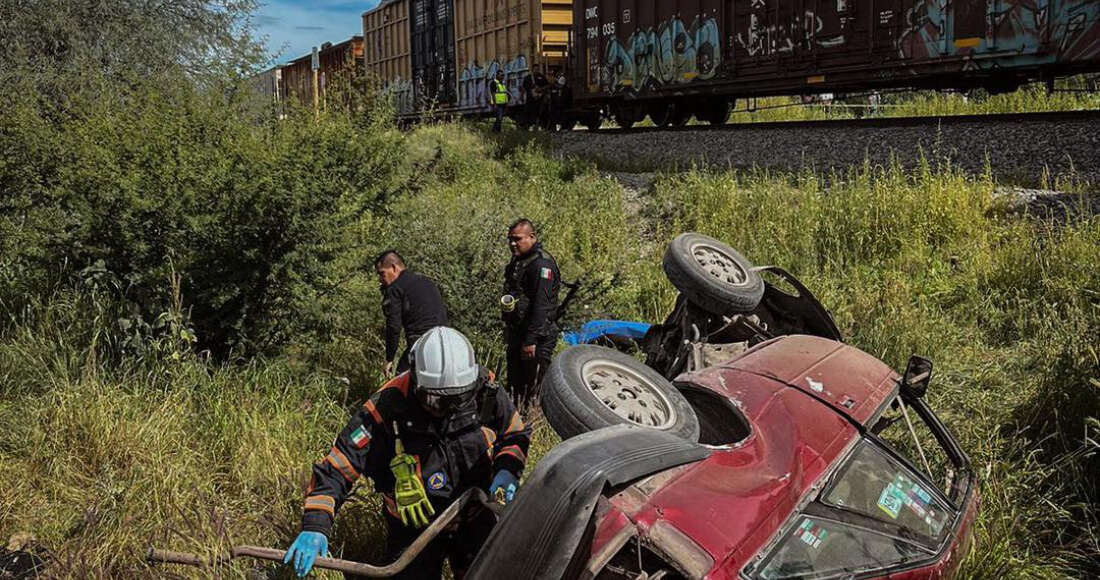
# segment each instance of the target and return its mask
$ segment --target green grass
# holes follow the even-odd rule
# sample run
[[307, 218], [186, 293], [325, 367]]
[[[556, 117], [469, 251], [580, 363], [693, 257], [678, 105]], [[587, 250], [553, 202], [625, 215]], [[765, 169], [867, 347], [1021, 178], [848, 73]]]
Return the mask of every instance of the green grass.
[[[861, 167], [839, 175], [695, 172], [661, 176], [638, 217], [625, 211], [617, 184], [601, 177], [586, 160], [556, 160], [524, 136], [506, 131], [498, 142], [461, 125], [436, 125], [394, 137], [403, 171], [417, 174], [378, 211], [365, 213], [339, 240], [365, 255], [395, 245], [415, 268], [438, 279], [457, 325], [472, 337], [486, 365], [503, 367], [494, 305], [507, 257], [503, 228], [521, 214], [540, 222], [547, 247], [557, 256], [566, 279], [585, 275], [590, 293], [576, 305], [572, 321], [603, 316], [658, 321], [671, 306], [675, 293], [660, 271], [660, 253], [674, 234], [692, 229], [726, 240], [756, 263], [781, 265], [802, 279], [832, 311], [851, 343], [899, 367], [912, 352], [930, 356], [937, 365], [929, 398], [974, 460], [983, 498], [975, 548], [964, 564], [964, 578], [1084, 578], [1096, 573], [1099, 462], [1094, 454], [1100, 426], [1088, 418], [1100, 416], [1100, 218], [1076, 218], [1060, 224], [1008, 213], [993, 195], [993, 178], [965, 176], [949, 167], [928, 166], [909, 172], [896, 168]], [[365, 272], [310, 296], [319, 331], [297, 337], [277, 356], [215, 362], [189, 350], [190, 341], [163, 337], [138, 353], [124, 344], [117, 290], [80, 282], [61, 286], [0, 321], [0, 521], [0, 539], [28, 530], [57, 556], [57, 576], [122, 578], [154, 574], [141, 561], [147, 545], [211, 554], [237, 542], [285, 548], [297, 531], [301, 497], [311, 461], [319, 460], [348, 413], [380, 381], [378, 290]], [[331, 550], [348, 558], [378, 558], [382, 532], [368, 488], [340, 516]], [[244, 578], [253, 567], [272, 573], [276, 568], [245, 561], [219, 571], [222, 577]], [[556, 442], [545, 423], [536, 421], [535, 458]], [[163, 565], [154, 571], [206, 578], [210, 573]], [[189, 298], [185, 290], [171, 312], [184, 322]]]
[[[729, 123], [741, 123], [846, 119], [860, 117], [911, 117], [1086, 110], [1100, 109], [1100, 92], [1087, 92], [1087, 80], [1083, 77], [1070, 77], [1056, 82], [1057, 92], [1048, 95], [1045, 85], [1031, 84], [1009, 93], [991, 95], [979, 89], [968, 94], [959, 92], [913, 91], [882, 94], [879, 108], [871, 111], [866, 94], [827, 102], [802, 103], [800, 97], [767, 97], [737, 100]], [[704, 124], [693, 119], [692, 124]]]

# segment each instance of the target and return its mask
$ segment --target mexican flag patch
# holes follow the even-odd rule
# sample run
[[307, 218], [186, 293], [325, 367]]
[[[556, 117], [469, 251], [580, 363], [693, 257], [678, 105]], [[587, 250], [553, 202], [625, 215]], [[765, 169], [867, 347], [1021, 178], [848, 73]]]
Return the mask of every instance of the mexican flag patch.
[[365, 426], [360, 426], [350, 434], [350, 440], [355, 447], [359, 449], [366, 447], [370, 440], [370, 435], [364, 427]]
[[551, 280], [553, 279], [553, 274], [550, 268], [540, 268], [540, 276], [542, 279]]

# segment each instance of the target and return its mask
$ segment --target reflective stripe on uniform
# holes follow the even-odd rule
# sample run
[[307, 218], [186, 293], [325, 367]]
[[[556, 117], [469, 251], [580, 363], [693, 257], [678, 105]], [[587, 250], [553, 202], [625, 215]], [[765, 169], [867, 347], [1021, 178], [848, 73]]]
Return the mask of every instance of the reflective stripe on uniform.
[[305, 500], [304, 507], [305, 510], [312, 510], [325, 511], [334, 517], [335, 507], [335, 499], [326, 495], [317, 495], [309, 497]]
[[506, 85], [494, 79], [492, 82], [492, 88], [494, 104], [499, 105], [507, 104], [508, 96]]
[[509, 425], [505, 431], [505, 434], [508, 434], [516, 432], [521, 431], [526, 427], [520, 416], [518, 411], [514, 411]]
[[522, 463], [526, 462], [525, 454], [519, 446], [515, 445], [511, 445], [502, 449], [497, 453], [496, 458], [498, 458], [506, 454], [511, 455], [517, 459]]
[[487, 446], [487, 453], [491, 458], [493, 445], [496, 439], [496, 434], [490, 429], [486, 427], [481, 427]]
[[356, 481], [361, 476], [352, 466], [348, 459], [337, 447], [333, 446], [326, 460], [336, 468], [344, 477], [347, 481], [352, 482]]

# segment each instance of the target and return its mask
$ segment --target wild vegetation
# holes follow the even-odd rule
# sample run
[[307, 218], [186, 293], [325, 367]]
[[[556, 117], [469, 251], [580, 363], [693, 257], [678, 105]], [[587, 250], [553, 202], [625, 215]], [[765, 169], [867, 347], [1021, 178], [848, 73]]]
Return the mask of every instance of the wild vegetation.
[[[473, 126], [433, 125], [397, 132], [383, 103], [363, 102], [360, 115], [293, 111], [282, 121], [221, 72], [209, 77], [169, 59], [140, 75], [123, 63], [76, 59], [63, 51], [30, 65], [9, 53], [0, 74], [28, 90], [5, 92], [0, 128], [0, 492], [0, 540], [30, 532], [29, 549], [49, 553], [51, 576], [72, 578], [209, 577], [210, 572], [143, 563], [148, 545], [213, 555], [238, 542], [285, 548], [295, 534], [306, 475], [348, 415], [382, 379], [379, 298], [369, 260], [385, 247], [401, 249], [412, 267], [439, 280], [456, 326], [472, 337], [485, 365], [503, 370], [495, 304], [505, 261], [504, 228], [521, 214], [535, 220], [568, 279], [584, 277], [586, 291], [568, 323], [601, 316], [658, 321], [671, 306], [675, 293], [659, 269], [664, 244], [683, 229], [723, 238], [758, 263], [782, 264], [815, 289], [851, 342], [898, 367], [911, 352], [931, 356], [938, 366], [929, 397], [974, 459], [983, 497], [975, 548], [964, 564], [965, 578], [1086, 578], [1100, 574], [1100, 537], [1097, 441], [1100, 434], [1100, 217], [1054, 219], [1013, 211], [994, 195], [992, 178], [966, 176], [932, 159], [917, 171], [865, 166], [836, 175], [692, 172], [662, 176], [637, 205], [625, 203], [620, 187], [585, 160], [558, 160], [525, 134], [507, 133], [499, 140]], [[382, 552], [377, 504], [366, 487], [342, 510], [332, 551], [349, 558], [377, 559]], [[244, 561], [217, 570], [221, 578], [286, 574], [280, 566]], [[537, 457], [555, 442], [545, 425], [536, 434]]]
[[[1073, 77], [1057, 80], [1054, 93], [1048, 93], [1044, 84], [1030, 84], [1010, 93], [991, 94], [981, 89], [962, 92], [912, 91], [882, 92], [878, 97], [878, 103], [872, 107], [869, 93], [819, 95], [805, 103], [801, 97], [767, 97], [739, 100], [734, 104], [729, 123], [738, 123], [826, 120], [835, 119], [903, 117], [1087, 110], [1100, 108], [1100, 88], [1098, 78], [1094, 75]], [[647, 119], [640, 126], [653, 124]], [[692, 124], [705, 124], [701, 121], [693, 120]]]

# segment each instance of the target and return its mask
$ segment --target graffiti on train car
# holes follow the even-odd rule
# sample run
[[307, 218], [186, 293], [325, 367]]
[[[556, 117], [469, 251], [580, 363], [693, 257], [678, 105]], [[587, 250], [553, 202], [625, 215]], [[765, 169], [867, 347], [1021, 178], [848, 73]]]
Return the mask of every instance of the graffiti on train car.
[[413, 96], [413, 84], [411, 80], [405, 80], [397, 77], [386, 85], [381, 91], [381, 95], [385, 98], [389, 99], [397, 114], [405, 114], [413, 112], [415, 108], [415, 104]]
[[509, 103], [515, 105], [524, 103], [524, 94], [522, 90], [522, 79], [529, 74], [529, 64], [526, 56], [520, 55], [504, 63], [494, 60], [483, 66], [475, 61], [464, 66], [459, 75], [459, 108], [464, 109], [489, 109], [488, 90], [488, 81], [495, 77], [497, 71], [503, 68], [505, 75], [505, 81], [509, 94]]
[[669, 85], [713, 78], [721, 62], [721, 40], [718, 25], [715, 19], [698, 17], [687, 27], [679, 17], [673, 17], [659, 24], [655, 29], [651, 27], [635, 31], [624, 44], [612, 36], [606, 46], [606, 56], [600, 78], [604, 87], [608, 90], [632, 89], [636, 91], [645, 91]]
[[[764, 0], [752, 0], [747, 17], [747, 25], [744, 30], [739, 30], [735, 37], [736, 46], [748, 56], [765, 56], [775, 54], [792, 53], [798, 48], [809, 51], [815, 47], [828, 48], [843, 45], [846, 40], [844, 29], [849, 20], [837, 11], [822, 13], [809, 9], [800, 14], [792, 13], [787, 18], [777, 18], [769, 17], [768, 8]], [[833, 20], [827, 28], [826, 18]], [[838, 3], [842, 8], [846, 4]]]
[[[906, 14], [906, 27], [898, 41], [898, 55], [904, 59], [933, 59], [956, 55], [963, 56], [1002, 53], [1018, 59], [1021, 55], [1036, 54], [1036, 61], [1083, 60], [1100, 56], [1100, 4], [1093, 0], [1011, 0], [995, 2], [993, 11], [963, 12], [960, 7], [973, 5], [956, 0], [925, 0], [914, 5]], [[969, 62], [964, 68], [979, 68], [983, 66], [999, 66], [995, 60]], [[975, 21], [970, 30], [965, 30], [967, 20]]]
[[[882, 49], [895, 51], [901, 65], [955, 56], [965, 57], [958, 66], [963, 70], [986, 69], [1005, 66], [1001, 54], [1015, 65], [1031, 60], [1033, 64], [1070, 60], [1085, 60], [1100, 57], [1100, 3], [1095, 0], [999, 0], [993, 3], [974, 0], [919, 0], [901, 14], [886, 9], [879, 14], [875, 31], [876, 47], [882, 38], [888, 39]], [[615, 33], [616, 22], [586, 23], [589, 38], [607, 37], [603, 54], [588, 53], [589, 77], [607, 92], [642, 93], [717, 77], [722, 64], [724, 51], [721, 25], [713, 16], [696, 15], [687, 26], [688, 16], [678, 14], [653, 27], [638, 28], [624, 42]], [[820, 5], [829, 8], [787, 11], [775, 0], [749, 0], [738, 9], [729, 41], [737, 58], [750, 58], [813, 53], [843, 47], [852, 42], [867, 42], [867, 32], [856, 27], [857, 1], [845, 0]], [[585, 13], [592, 20], [599, 20], [595, 6]]]

